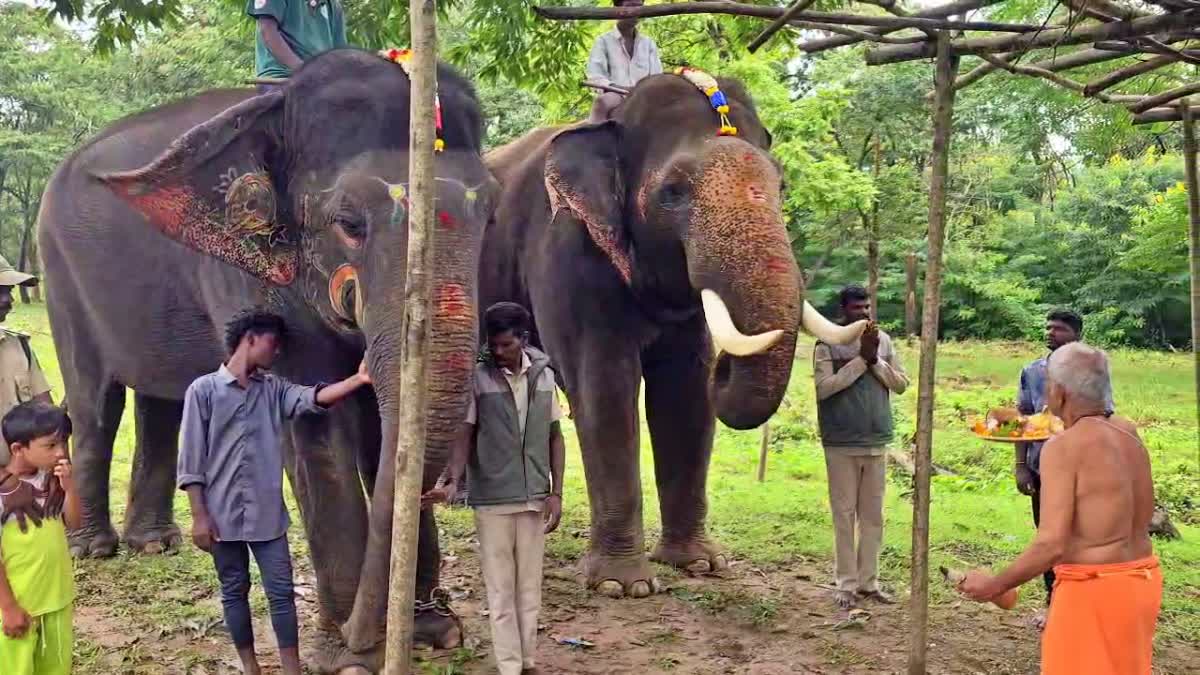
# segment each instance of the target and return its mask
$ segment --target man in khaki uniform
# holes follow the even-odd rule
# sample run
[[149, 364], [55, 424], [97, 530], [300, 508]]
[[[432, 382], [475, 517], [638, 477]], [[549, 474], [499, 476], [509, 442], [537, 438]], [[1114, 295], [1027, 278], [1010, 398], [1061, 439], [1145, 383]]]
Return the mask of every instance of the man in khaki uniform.
[[[38, 398], [52, 404], [49, 384], [31, 348], [29, 336], [0, 326], [0, 417], [21, 403]], [[0, 256], [0, 324], [4, 321], [13, 308], [13, 291], [15, 287], [36, 285], [38, 280], [34, 276], [17, 271], [8, 261]], [[0, 467], [7, 465], [10, 455], [7, 442], [0, 437]]]

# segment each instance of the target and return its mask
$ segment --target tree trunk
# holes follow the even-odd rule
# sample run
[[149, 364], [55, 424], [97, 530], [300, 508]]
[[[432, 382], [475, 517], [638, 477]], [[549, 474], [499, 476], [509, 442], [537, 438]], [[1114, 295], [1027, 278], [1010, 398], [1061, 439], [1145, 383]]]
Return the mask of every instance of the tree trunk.
[[401, 393], [399, 431], [394, 470], [396, 474], [393, 516], [388, 614], [384, 671], [385, 675], [409, 675], [411, 666], [420, 496], [424, 471], [425, 432], [426, 360], [429, 333], [430, 285], [434, 247], [434, 160], [437, 39], [436, 32], [436, 0], [414, 0], [409, 7], [412, 48], [410, 126], [409, 204], [410, 208], [401, 375]]
[[916, 451], [916, 472], [914, 478], [910, 612], [910, 636], [908, 656], [908, 675], [924, 675], [926, 671], [928, 616], [928, 560], [930, 484], [936, 356], [940, 310], [942, 247], [944, 242], [949, 148], [953, 117], [954, 83], [958, 67], [958, 56], [951, 51], [951, 38], [947, 32], [938, 32], [936, 41], [937, 57], [935, 76], [936, 97], [933, 119], [934, 134], [930, 194], [928, 248], [919, 373]]
[[[29, 261], [29, 250], [32, 231], [35, 223], [35, 217], [34, 200], [32, 196], [32, 174], [26, 180], [25, 198], [23, 202], [23, 227], [17, 266], [18, 271], [26, 272]], [[29, 287], [22, 285], [18, 289], [22, 304], [30, 304]]]
[[[868, 231], [867, 261], [868, 271], [868, 293], [870, 300], [870, 317], [873, 322], [878, 320], [879, 251], [879, 200], [878, 195], [873, 201], [872, 211]], [[877, 132], [874, 137], [874, 153], [873, 172], [875, 184], [877, 190], [880, 173], [881, 149], [880, 136]]]
[[[1200, 423], [1200, 180], [1197, 175], [1197, 147], [1194, 126], [1193, 111], [1186, 100], [1182, 103], [1185, 165], [1188, 194], [1189, 224], [1189, 258], [1190, 282], [1191, 332], [1197, 407], [1197, 422]], [[1197, 458], [1200, 465], [1200, 453]]]
[[912, 336], [919, 334], [917, 307], [917, 282], [918, 278], [917, 257], [916, 252], [910, 252], [906, 259], [906, 281], [905, 304], [905, 335]]

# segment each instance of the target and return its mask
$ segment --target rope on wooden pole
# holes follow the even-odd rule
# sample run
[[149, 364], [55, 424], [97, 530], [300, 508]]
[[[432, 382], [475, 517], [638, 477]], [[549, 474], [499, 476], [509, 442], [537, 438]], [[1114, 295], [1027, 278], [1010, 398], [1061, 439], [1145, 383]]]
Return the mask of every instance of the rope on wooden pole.
[[[1189, 229], [1189, 251], [1191, 330], [1195, 385], [1197, 399], [1197, 421], [1200, 425], [1200, 179], [1197, 174], [1197, 146], [1194, 125], [1194, 115], [1189, 102], [1185, 99], [1180, 103], [1183, 125], [1183, 144], [1188, 195]], [[1200, 449], [1198, 449], [1197, 461], [1200, 468]]]
[[914, 479], [910, 598], [910, 636], [908, 658], [908, 675], [925, 675], [926, 669], [928, 617], [928, 579], [929, 513], [936, 350], [939, 330], [942, 260], [946, 213], [946, 193], [949, 151], [953, 119], [954, 87], [959, 59], [951, 50], [951, 38], [941, 31], [936, 40], [935, 105], [933, 115], [934, 134], [932, 152], [929, 213], [928, 254], [926, 268], [919, 373], [916, 450]]
[[399, 429], [395, 458], [396, 486], [394, 495], [384, 675], [406, 675], [410, 673], [413, 630], [420, 494], [424, 471], [427, 348], [429, 332], [430, 277], [433, 259], [435, 105], [437, 44], [436, 29], [436, 0], [413, 0], [410, 5], [411, 46], [413, 50], [410, 78], [409, 222], [401, 369]]

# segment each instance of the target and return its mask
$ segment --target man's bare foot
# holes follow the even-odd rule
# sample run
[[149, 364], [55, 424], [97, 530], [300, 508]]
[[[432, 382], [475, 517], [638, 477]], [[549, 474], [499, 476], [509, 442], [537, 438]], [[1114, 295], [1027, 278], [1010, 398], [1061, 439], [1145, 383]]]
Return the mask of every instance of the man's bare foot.
[[840, 590], [834, 592], [834, 600], [841, 609], [851, 609], [856, 605], [857, 601], [855, 593], [850, 591]]
[[1039, 631], [1043, 631], [1045, 627], [1047, 616], [1047, 611], [1044, 608], [1035, 614], [1031, 621], [1033, 627]]
[[895, 603], [894, 598], [880, 589], [865, 592], [861, 591], [858, 593], [858, 597], [863, 600], [869, 600], [881, 604], [890, 605]]

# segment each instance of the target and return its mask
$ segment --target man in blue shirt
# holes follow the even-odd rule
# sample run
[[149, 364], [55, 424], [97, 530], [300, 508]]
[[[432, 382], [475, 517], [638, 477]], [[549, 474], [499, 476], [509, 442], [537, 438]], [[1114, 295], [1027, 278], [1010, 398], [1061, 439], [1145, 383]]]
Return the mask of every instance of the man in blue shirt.
[[[1023, 494], [1031, 497], [1035, 527], [1040, 524], [1040, 458], [1043, 442], [1015, 444], [1015, 458], [1014, 475], [1018, 489]], [[1022, 415], [1031, 415], [1041, 412], [1046, 406], [1046, 385], [1049, 353], [1026, 366], [1021, 372], [1017, 408]], [[1051, 354], [1062, 346], [1081, 340], [1084, 320], [1076, 313], [1069, 310], [1056, 310], [1049, 313], [1046, 319], [1045, 332], [1046, 345]], [[1055, 577], [1052, 569], [1045, 571], [1043, 577], [1047, 592], [1047, 605], [1049, 605]], [[1106, 396], [1107, 412], [1112, 413], [1114, 409], [1111, 391]], [[1044, 623], [1044, 613], [1036, 619], [1040, 629]]]
[[250, 584], [248, 551], [253, 551], [261, 573], [280, 652], [281, 668], [286, 675], [301, 675], [291, 561], [286, 534], [290, 521], [282, 494], [283, 464], [281, 441], [285, 419], [306, 413], [319, 413], [370, 382], [364, 363], [356, 374], [331, 386], [301, 386], [262, 372], [269, 369], [286, 342], [286, 326], [281, 316], [261, 310], [249, 310], [238, 315], [226, 327], [226, 346], [232, 356], [217, 371], [193, 381], [185, 396], [176, 484], [188, 494], [193, 519], [192, 538], [197, 547], [212, 554], [221, 585], [225, 621], [247, 675], [259, 675], [260, 669], [255, 653], [248, 596]]

